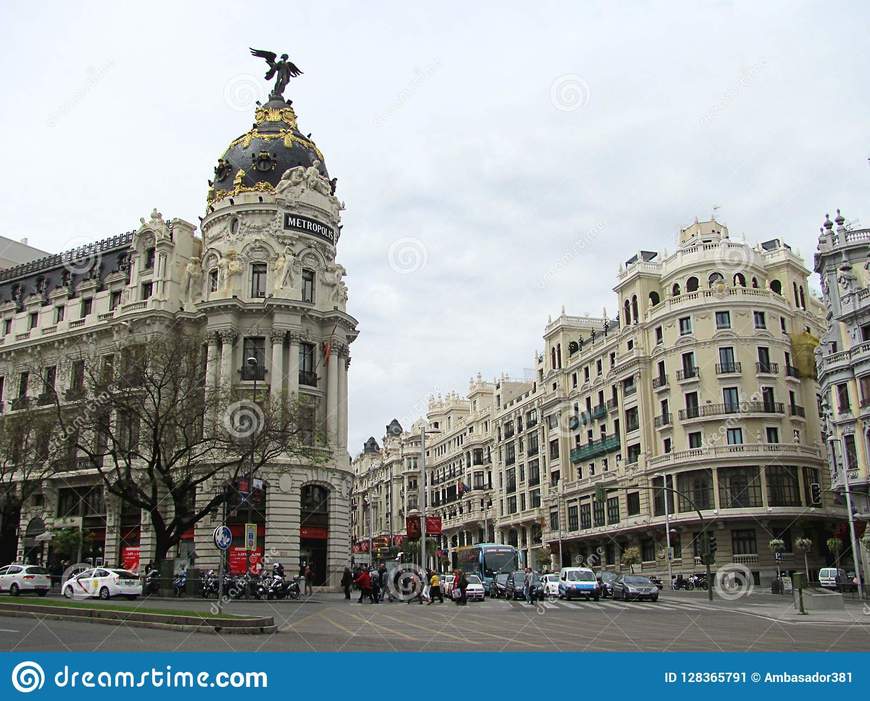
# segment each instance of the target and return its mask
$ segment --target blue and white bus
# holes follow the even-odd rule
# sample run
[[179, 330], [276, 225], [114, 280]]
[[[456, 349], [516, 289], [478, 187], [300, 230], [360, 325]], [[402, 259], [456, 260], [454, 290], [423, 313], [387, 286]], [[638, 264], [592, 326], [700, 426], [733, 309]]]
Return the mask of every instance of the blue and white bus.
[[477, 574], [483, 583], [487, 593], [490, 594], [496, 574], [513, 572], [519, 569], [519, 558], [517, 549], [511, 545], [488, 543], [481, 543], [476, 545], [459, 547], [455, 551], [457, 567], [467, 574]]

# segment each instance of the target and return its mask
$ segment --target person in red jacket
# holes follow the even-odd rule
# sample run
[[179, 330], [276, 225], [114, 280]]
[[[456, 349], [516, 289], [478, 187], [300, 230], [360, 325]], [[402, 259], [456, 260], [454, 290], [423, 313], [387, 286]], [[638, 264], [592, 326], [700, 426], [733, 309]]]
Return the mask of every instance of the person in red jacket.
[[371, 584], [371, 579], [368, 571], [366, 567], [363, 567], [353, 582], [360, 588], [360, 597], [358, 603], [362, 603], [367, 596], [372, 601]]

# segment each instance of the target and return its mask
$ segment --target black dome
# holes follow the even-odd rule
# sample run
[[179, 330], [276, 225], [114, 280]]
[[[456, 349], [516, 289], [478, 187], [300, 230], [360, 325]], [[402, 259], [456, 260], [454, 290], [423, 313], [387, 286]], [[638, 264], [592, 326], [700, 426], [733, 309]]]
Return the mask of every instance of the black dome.
[[[324, 177], [328, 177], [323, 155], [312, 140], [299, 131], [295, 113], [290, 102], [273, 99], [256, 109], [255, 117], [256, 121], [251, 130], [233, 141], [218, 162], [209, 194], [209, 202], [233, 192], [249, 190], [269, 190], [277, 184], [286, 170], [299, 166], [308, 167], [319, 161], [318, 169]], [[237, 175], [244, 170], [243, 176], [237, 182]]]

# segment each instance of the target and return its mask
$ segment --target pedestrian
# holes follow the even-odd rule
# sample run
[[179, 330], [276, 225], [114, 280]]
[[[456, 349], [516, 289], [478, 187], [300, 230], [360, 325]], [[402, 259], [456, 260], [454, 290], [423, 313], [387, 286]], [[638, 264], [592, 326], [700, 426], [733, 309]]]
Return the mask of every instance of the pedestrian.
[[437, 596], [439, 603], [444, 603], [440, 585], [440, 578], [437, 572], [433, 571], [432, 570], [429, 582], [430, 587], [429, 592], [429, 599], [428, 604], [431, 605]]
[[389, 574], [385, 564], [381, 563], [379, 570], [381, 597], [382, 602], [385, 596], [389, 602], [394, 602], [394, 597], [388, 585], [389, 579]]
[[365, 598], [371, 598], [371, 581], [370, 576], [364, 565], [360, 570], [360, 572], [355, 580], [355, 582], [359, 588], [360, 592], [358, 603], [362, 604]]
[[304, 571], [304, 579], [305, 595], [309, 596], [313, 595], [313, 585], [314, 575], [313, 570], [309, 563], [306, 567]]
[[454, 590], [458, 591], [458, 595], [454, 592], [453, 597], [456, 604], [463, 606], [467, 604], [467, 579], [464, 571], [457, 569], [454, 573]]
[[350, 591], [353, 581], [353, 576], [351, 571], [349, 567], [345, 567], [342, 577], [341, 581], [341, 585], [344, 591], [346, 601], [351, 599]]
[[370, 576], [371, 588], [371, 594], [370, 598], [372, 603], [379, 603], [381, 594], [380, 587], [380, 576], [377, 570], [373, 570]]
[[523, 589], [525, 597], [527, 603], [532, 604], [533, 582], [533, 574], [531, 568], [526, 567], [525, 574], [523, 584]]

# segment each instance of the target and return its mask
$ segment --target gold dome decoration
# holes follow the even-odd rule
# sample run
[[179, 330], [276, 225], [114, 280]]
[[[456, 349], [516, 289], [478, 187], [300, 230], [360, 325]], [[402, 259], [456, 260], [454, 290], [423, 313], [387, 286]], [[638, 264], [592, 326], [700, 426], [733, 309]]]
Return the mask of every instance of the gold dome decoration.
[[257, 123], [264, 122], [282, 122], [289, 125], [293, 129], [298, 129], [296, 116], [292, 107], [281, 108], [261, 106], [255, 110], [255, 119]]
[[208, 190], [207, 203], [212, 204], [225, 198], [236, 196], [241, 193], [252, 192], [257, 192], [274, 193], [274, 187], [269, 183], [265, 181], [259, 181], [253, 186], [236, 185], [234, 180], [234, 186], [232, 190], [217, 190], [212, 187]]

